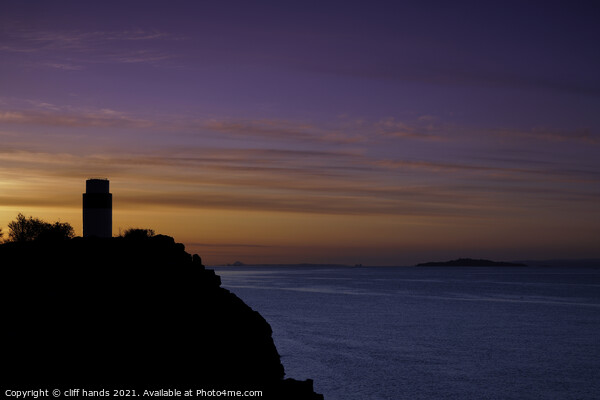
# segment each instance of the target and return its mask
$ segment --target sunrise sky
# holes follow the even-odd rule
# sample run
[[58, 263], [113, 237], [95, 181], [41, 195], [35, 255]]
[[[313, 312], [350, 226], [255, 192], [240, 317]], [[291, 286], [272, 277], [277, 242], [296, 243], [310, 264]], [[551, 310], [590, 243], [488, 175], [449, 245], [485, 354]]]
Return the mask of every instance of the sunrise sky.
[[583, 258], [600, 256], [600, 3], [589, 1], [471, 1], [21, 1], [0, 1], [0, 227], [5, 231], [18, 212], [52, 221], [69, 222], [81, 236], [81, 198], [87, 177], [109, 178], [113, 195], [114, 233], [132, 227], [145, 227], [169, 235], [203, 257], [204, 263], [336, 263], [376, 265], [404, 265], [424, 261], [468, 257], [510, 260], [529, 258]]

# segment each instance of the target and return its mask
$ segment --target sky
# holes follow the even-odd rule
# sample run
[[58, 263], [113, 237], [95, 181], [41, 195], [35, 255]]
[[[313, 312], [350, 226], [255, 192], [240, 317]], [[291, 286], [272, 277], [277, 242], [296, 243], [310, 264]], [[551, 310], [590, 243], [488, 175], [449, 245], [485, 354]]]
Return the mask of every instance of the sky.
[[503, 260], [600, 257], [600, 23], [600, 3], [592, 1], [192, 1], [0, 1], [0, 227], [4, 232], [19, 212], [50, 221], [69, 222], [82, 235], [81, 196], [88, 178], [110, 178], [114, 235], [134, 226], [173, 236], [209, 265], [228, 263], [328, 263], [378, 265], [403, 265], [462, 257]]

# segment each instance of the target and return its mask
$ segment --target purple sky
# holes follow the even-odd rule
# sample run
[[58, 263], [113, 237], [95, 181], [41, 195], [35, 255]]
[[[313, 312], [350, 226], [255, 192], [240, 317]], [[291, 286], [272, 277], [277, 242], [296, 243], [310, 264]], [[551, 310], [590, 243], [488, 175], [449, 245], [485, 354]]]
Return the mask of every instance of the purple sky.
[[507, 259], [599, 256], [600, 230], [600, 4], [596, 2], [461, 2], [101, 1], [2, 1], [0, 5], [0, 228], [20, 213], [71, 222], [81, 234], [81, 194], [87, 177], [108, 177], [115, 200], [115, 231], [138, 225], [171, 235], [205, 257], [205, 262], [329, 262], [395, 265], [462, 256]]

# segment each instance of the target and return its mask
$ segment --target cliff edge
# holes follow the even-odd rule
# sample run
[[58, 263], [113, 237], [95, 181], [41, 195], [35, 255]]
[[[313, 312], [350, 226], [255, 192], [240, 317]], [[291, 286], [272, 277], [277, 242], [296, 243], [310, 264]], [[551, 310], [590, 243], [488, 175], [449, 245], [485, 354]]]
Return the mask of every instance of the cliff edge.
[[299, 399], [323, 399], [313, 392], [311, 380], [299, 381], [284, 378], [284, 369], [273, 341], [271, 328], [265, 319], [236, 296], [220, 286], [220, 277], [202, 265], [200, 257], [186, 253], [183, 246], [167, 236], [159, 235], [144, 239], [116, 238], [107, 239], [81, 238], [55, 242], [38, 241], [0, 244], [3, 325], [2, 334], [3, 383], [20, 384], [58, 384], [76, 387], [83, 385], [109, 385], [142, 389], [181, 387], [216, 389], [264, 390], [262, 398]]

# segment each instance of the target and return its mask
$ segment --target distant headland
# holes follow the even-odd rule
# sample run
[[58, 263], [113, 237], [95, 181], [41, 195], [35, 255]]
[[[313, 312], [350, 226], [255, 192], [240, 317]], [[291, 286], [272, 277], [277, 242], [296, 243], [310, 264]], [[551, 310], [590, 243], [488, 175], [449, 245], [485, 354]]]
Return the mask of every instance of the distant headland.
[[187, 253], [184, 245], [165, 235], [156, 235], [153, 229], [132, 228], [112, 238], [112, 199], [108, 179], [88, 179], [83, 197], [83, 237], [76, 237], [73, 227], [67, 223], [51, 223], [20, 213], [9, 225], [8, 239], [0, 242], [0, 281], [4, 283], [0, 296], [0, 311], [3, 323], [11, 328], [0, 331], [0, 350], [5, 365], [10, 366], [2, 375], [3, 382], [13, 385], [61, 385], [65, 387], [99, 387], [120, 388], [125, 385], [129, 397], [131, 386], [157, 389], [196, 386], [227, 388], [216, 395], [248, 389], [257, 390], [263, 399], [323, 400], [323, 395], [314, 392], [312, 379], [301, 381], [285, 377], [285, 372], [273, 340], [271, 327], [265, 319], [233, 293], [222, 287], [220, 277], [203, 265], [200, 256]]
[[415, 265], [418, 267], [445, 266], [476, 266], [497, 267], [510, 266], [514, 267], [521, 266], [527, 266], [526, 264], [510, 262], [500, 262], [483, 259], [460, 258], [455, 260], [439, 262], [430, 262], [422, 263]]
[[[186, 253], [184, 245], [165, 235], [156, 235], [150, 229], [133, 229], [118, 237], [66, 237], [58, 235], [39, 235], [33, 238], [0, 243], [0, 280], [6, 282], [1, 293], [0, 311], [6, 324], [11, 327], [0, 333], [3, 362], [11, 367], [3, 374], [2, 381], [13, 385], [26, 384], [103, 387], [118, 388], [124, 385], [128, 388], [199, 387], [227, 388], [234, 390], [261, 390], [263, 399], [323, 400], [323, 396], [314, 392], [312, 380], [287, 379], [268, 322], [233, 293], [222, 287], [220, 277], [203, 265], [200, 256]], [[35, 219], [22, 217], [13, 227], [39, 224], [54, 231], [55, 226]]]

